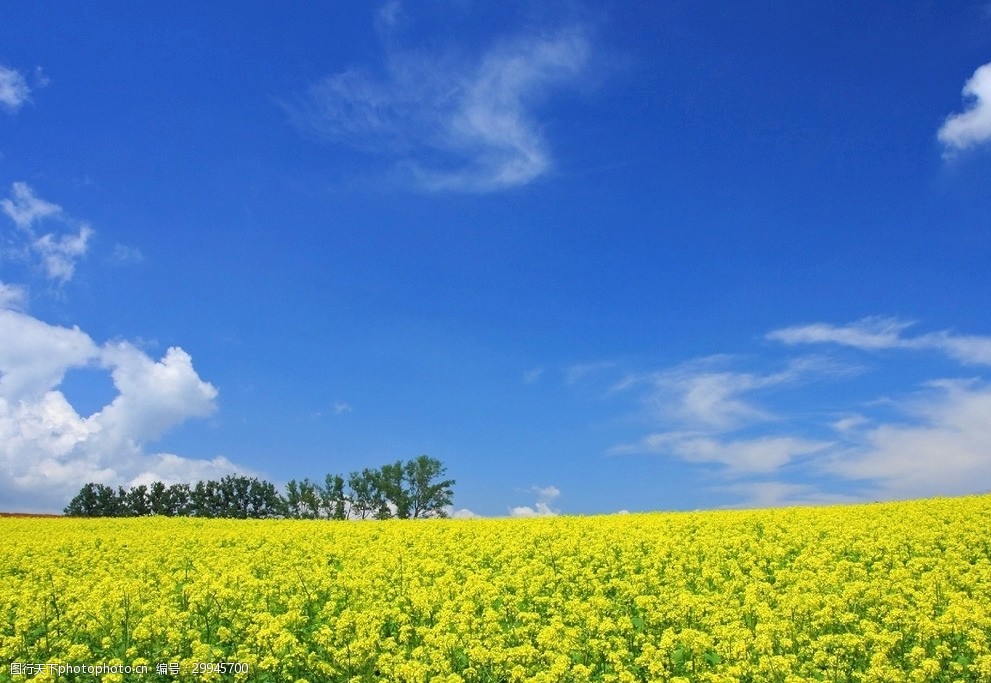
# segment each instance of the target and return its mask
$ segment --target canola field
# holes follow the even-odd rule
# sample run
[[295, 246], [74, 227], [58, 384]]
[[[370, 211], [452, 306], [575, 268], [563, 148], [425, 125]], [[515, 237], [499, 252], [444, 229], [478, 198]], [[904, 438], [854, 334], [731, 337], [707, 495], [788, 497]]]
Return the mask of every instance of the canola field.
[[558, 682], [799, 682], [991, 681], [991, 496], [855, 506], [528, 519], [358, 522], [171, 519], [0, 519], [0, 681], [264, 681], [445, 683]]

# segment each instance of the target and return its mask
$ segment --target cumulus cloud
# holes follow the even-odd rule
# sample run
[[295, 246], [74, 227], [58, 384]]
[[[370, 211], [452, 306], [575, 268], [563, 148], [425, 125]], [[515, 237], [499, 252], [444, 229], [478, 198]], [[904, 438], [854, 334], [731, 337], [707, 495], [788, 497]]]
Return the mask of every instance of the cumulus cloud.
[[[206, 460], [190, 459], [167, 453], [148, 453], [145, 448], [172, 427], [192, 418], [204, 417], [215, 411], [216, 389], [198, 376], [186, 351], [173, 346], [157, 362], [127, 342], [98, 345], [80, 329], [50, 325], [19, 311], [0, 309], [0, 508], [33, 511], [60, 510], [82, 485], [90, 481], [126, 486], [157, 480], [169, 482], [214, 478], [242, 470], [223, 457]], [[88, 417], [80, 415], [58, 388], [68, 370], [81, 367], [102, 368], [109, 372], [118, 395], [108, 404]]]
[[448, 517], [455, 519], [480, 519], [482, 516], [467, 508], [454, 509], [452, 505], [444, 509], [446, 510]]
[[12, 113], [17, 111], [28, 100], [31, 91], [24, 77], [17, 71], [4, 66], [0, 65], [0, 108]]
[[[77, 261], [87, 253], [88, 243], [94, 232], [88, 224], [74, 220], [65, 215], [61, 207], [38, 197], [27, 183], [15, 182], [12, 186], [10, 197], [0, 200], [0, 208], [11, 219], [26, 241], [24, 250], [35, 256], [48, 278], [63, 284], [72, 279]], [[70, 232], [38, 234], [35, 226], [47, 219], [53, 219], [69, 228]]]
[[823, 323], [794, 326], [773, 331], [767, 335], [768, 339], [782, 342], [789, 345], [810, 344], [837, 344], [865, 350], [901, 349], [938, 351], [959, 362], [972, 365], [991, 365], [991, 337], [958, 335], [945, 330], [908, 337], [902, 333], [914, 324], [894, 318], [870, 317], [851, 324], [839, 326]]
[[101, 350], [100, 363], [110, 369], [114, 385], [120, 394], [99, 413], [99, 421], [105, 433], [127, 438], [139, 444], [159, 438], [167, 430], [191, 417], [206, 417], [214, 411], [217, 392], [213, 386], [201, 380], [193, 368], [190, 355], [178, 347], [169, 348], [164, 357], [157, 362], [129, 343], [123, 342], [105, 345]]
[[[330, 76], [312, 86], [303, 101], [287, 108], [299, 125], [332, 141], [392, 158], [396, 168], [408, 174], [421, 188], [433, 191], [489, 192], [526, 184], [549, 171], [553, 162], [534, 107], [555, 87], [575, 82], [586, 64], [590, 47], [582, 30], [573, 27], [549, 34], [519, 35], [489, 47], [475, 57], [418, 53], [386, 47], [385, 75], [378, 78], [364, 69], [350, 69]], [[402, 12], [398, 2], [390, 2], [377, 14], [380, 31], [393, 28]]]
[[0, 397], [15, 405], [22, 401], [37, 401], [46, 393], [60, 384], [67, 370], [88, 365], [98, 357], [99, 350], [96, 344], [77, 327], [69, 328], [52, 326], [22, 313], [7, 309], [0, 311]]
[[555, 485], [550, 485], [545, 487], [534, 486], [529, 490], [536, 494], [536, 503], [532, 506], [519, 506], [510, 508], [510, 515], [513, 517], [540, 517], [557, 515], [561, 512], [551, 506], [554, 501], [561, 496], [561, 492]]
[[938, 131], [938, 138], [944, 145], [948, 152], [962, 150], [988, 142], [991, 138], [991, 62], [978, 68], [964, 86], [962, 95], [969, 100], [969, 105], [963, 112], [950, 115]]

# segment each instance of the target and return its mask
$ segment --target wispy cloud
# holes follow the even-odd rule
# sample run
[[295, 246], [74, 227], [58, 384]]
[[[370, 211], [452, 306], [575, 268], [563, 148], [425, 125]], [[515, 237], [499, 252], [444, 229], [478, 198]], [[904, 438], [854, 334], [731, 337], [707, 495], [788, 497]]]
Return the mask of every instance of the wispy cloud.
[[119, 265], [123, 265], [139, 263], [144, 260], [144, 255], [140, 249], [136, 247], [117, 243], [114, 247], [110, 255], [110, 260]]
[[771, 414], [743, 397], [747, 392], [762, 386], [769, 386], [770, 379], [747, 373], [729, 372], [698, 371], [694, 368], [681, 367], [670, 371], [656, 374], [653, 379], [654, 389], [650, 398], [660, 413], [679, 422], [694, 425], [701, 425], [720, 430], [729, 429], [743, 422], [769, 419]]
[[526, 371], [523, 375], [523, 382], [528, 385], [532, 385], [538, 383], [545, 372], [544, 368], [539, 366]]
[[93, 235], [93, 231], [88, 225], [84, 224], [79, 227], [79, 233], [56, 236], [50, 233], [41, 236], [36, 239], [32, 246], [34, 250], [39, 256], [48, 277], [61, 283], [71, 280], [75, 272], [75, 267], [77, 260], [86, 254], [89, 240]]
[[764, 373], [746, 372], [730, 369], [737, 359], [728, 355], [716, 355], [690, 361], [675, 367], [653, 372], [627, 375], [613, 387], [615, 391], [625, 391], [637, 388], [646, 388], [645, 401], [656, 419], [683, 427], [722, 431], [732, 430], [744, 424], [774, 420], [776, 416], [752, 397], [756, 393], [771, 391], [797, 383], [808, 377], [856, 373], [856, 368], [817, 357], [803, 357], [788, 361], [779, 370]]
[[[15, 182], [12, 186], [10, 197], [0, 200], [0, 208], [13, 222], [26, 242], [25, 250], [37, 258], [47, 277], [61, 284], [68, 282], [74, 276], [76, 264], [87, 252], [89, 241], [95, 232], [87, 223], [74, 220], [65, 214], [60, 206], [42, 199], [35, 195], [31, 187], [23, 182]], [[69, 228], [70, 232], [37, 234], [36, 226], [51, 219]]]
[[901, 332], [913, 324], [893, 318], [869, 317], [848, 325], [838, 326], [826, 323], [817, 323], [787, 327], [767, 333], [766, 338], [788, 344], [834, 343], [862, 349], [872, 349], [891, 348], [901, 343]]
[[948, 152], [962, 150], [991, 141], [991, 62], [978, 68], [964, 86], [962, 95], [969, 100], [968, 107], [962, 112], [949, 116], [938, 131], [938, 138], [944, 145]]
[[[534, 107], [556, 87], [576, 82], [587, 62], [590, 48], [584, 32], [576, 26], [553, 32], [513, 35], [473, 55], [466, 45], [464, 55], [432, 54], [400, 50], [384, 43], [385, 74], [379, 78], [360, 67], [333, 74], [311, 87], [306, 97], [288, 109], [298, 124], [336, 143], [389, 157], [397, 170], [408, 175], [421, 188], [432, 191], [489, 192], [527, 184], [550, 170], [553, 161]], [[401, 4], [391, 1], [377, 13], [380, 31], [393, 27], [401, 15]]]
[[[991, 491], [991, 389], [986, 378], [934, 379], [887, 396], [844, 392], [843, 379], [864, 369], [821, 356], [777, 360], [780, 369], [768, 372], [738, 371], [745, 357], [725, 355], [697, 359], [674, 367], [646, 373], [629, 374], [617, 382], [617, 393], [631, 392], [650, 408], [645, 418], [656, 426], [653, 432], [613, 446], [608, 452], [613, 455], [653, 454], [698, 466], [715, 485], [709, 489], [743, 497], [745, 505], [817, 503]], [[765, 335], [787, 347], [812, 344], [839, 345], [871, 353], [896, 348], [915, 354], [932, 350], [970, 368], [991, 365], [991, 338], [943, 331], [910, 335], [911, 323], [895, 318], [872, 317], [847, 325], [817, 323], [785, 327]], [[835, 385], [827, 405], [808, 404], [808, 385], [828, 379]], [[764, 402], [772, 392], [780, 397], [771, 409]], [[803, 399], [789, 401], [791, 391], [804, 391]], [[844, 402], [844, 411], [836, 410], [837, 399]]]
[[991, 365], [991, 337], [958, 335], [945, 330], [909, 337], [902, 333], [914, 324], [894, 318], [871, 317], [846, 325], [839, 326], [823, 323], [795, 326], [774, 331], [766, 335], [768, 339], [791, 345], [806, 344], [837, 344], [865, 350], [902, 349], [939, 351], [959, 362], [974, 365]]
[[26, 231], [31, 231], [33, 225], [37, 222], [48, 217], [62, 215], [62, 207], [46, 201], [36, 196], [28, 184], [24, 182], [13, 182], [10, 197], [0, 200], [0, 206], [17, 227]]
[[825, 470], [841, 477], [872, 483], [882, 497], [901, 497], [973, 493], [991, 490], [991, 387], [985, 381], [956, 379], [931, 381], [920, 394], [899, 400], [898, 405], [904, 414], [904, 421], [875, 424], [862, 423], [848, 435], [845, 446], [834, 451], [824, 463]]
[[573, 385], [599, 375], [603, 372], [615, 368], [618, 364], [614, 361], [598, 361], [594, 362], [580, 363], [570, 365], [563, 370], [563, 381], [568, 385]]
[[24, 77], [17, 71], [4, 66], [0, 65], [0, 108], [12, 113], [17, 111], [25, 102], [29, 101], [30, 89]]
[[723, 467], [723, 474], [732, 475], [774, 472], [802, 456], [821, 452], [832, 446], [832, 442], [805, 439], [788, 436], [770, 436], [747, 439], [728, 439], [703, 432], [690, 432], [675, 431], [653, 434], [648, 436], [635, 443], [615, 446], [609, 452], [614, 454], [635, 453], [651, 453], [668, 454], [690, 463], [719, 465]]
[[0, 281], [0, 309], [20, 310], [25, 304], [27, 300], [27, 292], [23, 286], [10, 284]]
[[733, 507], [757, 507], [761, 508], [793, 506], [824, 505], [858, 502], [864, 502], [859, 498], [851, 495], [821, 492], [815, 485], [774, 481], [747, 481], [714, 487], [714, 490], [728, 493], [741, 500]]

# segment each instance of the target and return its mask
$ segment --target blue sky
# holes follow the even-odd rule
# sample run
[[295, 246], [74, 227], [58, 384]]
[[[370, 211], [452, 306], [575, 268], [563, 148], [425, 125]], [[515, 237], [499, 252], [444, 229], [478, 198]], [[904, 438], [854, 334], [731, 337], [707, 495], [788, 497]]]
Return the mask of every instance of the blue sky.
[[8, 2], [0, 17], [0, 509], [56, 511], [87, 481], [126, 485], [251, 473], [277, 482], [359, 469], [426, 453], [441, 460], [457, 483], [454, 514], [489, 516], [704, 508], [892, 499], [991, 491], [991, 12], [987, 3], [563, 3], [391, 2], [290, 5]]

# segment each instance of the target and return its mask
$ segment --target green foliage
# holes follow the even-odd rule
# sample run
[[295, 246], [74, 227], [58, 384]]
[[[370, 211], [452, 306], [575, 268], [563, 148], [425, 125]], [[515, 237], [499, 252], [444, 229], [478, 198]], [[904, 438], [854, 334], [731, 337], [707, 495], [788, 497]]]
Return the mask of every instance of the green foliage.
[[150, 515], [246, 518], [268, 518], [284, 516], [284, 501], [272, 483], [242, 476], [228, 476], [218, 481], [199, 481], [192, 488], [189, 484], [178, 483], [167, 486], [158, 480], [149, 486], [139, 485], [126, 490], [122, 486], [115, 490], [102, 484], [90, 483], [85, 485], [63, 511], [67, 516], [109, 517], [146, 516]]
[[406, 463], [403, 469], [406, 503], [409, 516], [414, 518], [438, 516], [447, 516], [444, 509], [452, 504], [454, 480], [439, 480], [446, 472], [446, 468], [437, 460], [421, 454], [415, 459]]
[[87, 483], [64, 509], [66, 516], [115, 517], [156, 515], [236, 518], [355, 519], [370, 519], [444, 517], [453, 497], [454, 480], [442, 479], [447, 470], [438, 460], [422, 455], [405, 463], [399, 460], [376, 469], [369, 468], [350, 473], [346, 481], [340, 474], [327, 474], [322, 485], [305, 478], [301, 481], [289, 480], [282, 496], [271, 482], [243, 476], [227, 476], [219, 480], [198, 481], [193, 485], [182, 483], [167, 485], [157, 480], [150, 485], [137, 485], [127, 490], [94, 483]]

